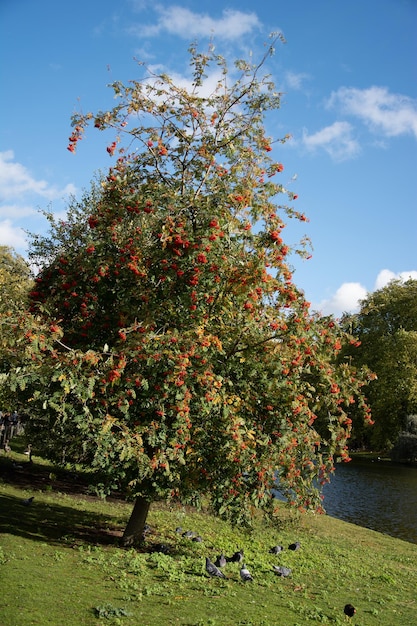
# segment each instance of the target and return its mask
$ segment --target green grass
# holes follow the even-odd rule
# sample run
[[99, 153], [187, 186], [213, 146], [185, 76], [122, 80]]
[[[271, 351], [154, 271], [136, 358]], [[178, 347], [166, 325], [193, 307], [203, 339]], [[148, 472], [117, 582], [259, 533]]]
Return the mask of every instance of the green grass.
[[[148, 520], [152, 530], [143, 549], [122, 549], [116, 544], [132, 507], [121, 501], [104, 501], [85, 495], [62, 493], [54, 472], [35, 457], [32, 469], [36, 487], [31, 486], [29, 478], [14, 481], [12, 461], [28, 462], [22, 454], [14, 452], [11, 459], [0, 458], [0, 532], [0, 623], [4, 626], [93, 626], [122, 624], [127, 626], [204, 625], [302, 626], [312, 624], [346, 625], [342, 607], [349, 601], [358, 609], [350, 624], [365, 626], [417, 626], [417, 545], [402, 541], [325, 516], [293, 516], [284, 508], [275, 526], [265, 525], [260, 519], [252, 534], [232, 528], [217, 518], [193, 510], [153, 505]], [[231, 554], [238, 548], [245, 548], [245, 562], [255, 578], [252, 584], [240, 582], [238, 565], [229, 563], [226, 567], [227, 580], [208, 578], [203, 567], [206, 554], [213, 559], [220, 553]], [[286, 549], [278, 557], [268, 553], [269, 548], [278, 543], [286, 546], [296, 540], [301, 541], [301, 550], [293, 552]], [[275, 563], [292, 567], [292, 577], [285, 579], [277, 578], [270, 567]], [[202, 535], [203, 543], [197, 543], [183, 538], [174, 530], [178, 526]], [[157, 543], [169, 544], [171, 551], [169, 555], [149, 551]], [[35, 496], [32, 506], [24, 507], [21, 501], [31, 495]]]

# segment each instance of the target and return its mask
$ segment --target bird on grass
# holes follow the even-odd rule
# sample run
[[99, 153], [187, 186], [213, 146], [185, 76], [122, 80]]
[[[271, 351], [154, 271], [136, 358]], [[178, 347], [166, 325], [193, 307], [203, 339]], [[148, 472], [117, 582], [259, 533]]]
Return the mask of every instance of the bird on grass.
[[251, 574], [244, 563], [243, 562], [240, 572], [240, 576], [243, 582], [253, 581], [253, 578]]
[[145, 541], [147, 537], [152, 531], [151, 527], [147, 524], [145, 524], [145, 525], [142, 532], [142, 541]]
[[228, 563], [229, 562], [233, 562], [240, 563], [242, 562], [244, 557], [244, 553], [243, 548], [242, 550], [236, 551], [232, 556], [232, 557], [227, 558]]
[[30, 506], [32, 503], [34, 499], [34, 496], [32, 496], [27, 499], [23, 500], [22, 503], [25, 506]]
[[157, 543], [150, 547], [150, 551], [164, 554], [168, 555], [171, 551], [171, 547], [166, 544], [161, 543]]
[[290, 575], [291, 575], [292, 570], [289, 568], [284, 566], [272, 565], [273, 569], [276, 574], [281, 577], [287, 577]]
[[193, 531], [189, 530], [182, 533], [182, 537], [191, 539], [191, 538], [195, 536], [195, 533]]
[[346, 617], [350, 619], [351, 618], [355, 615], [356, 611], [355, 607], [351, 604], [349, 603], [345, 605], [344, 609], [344, 613], [346, 616]]
[[298, 550], [301, 546], [300, 542], [296, 541], [298, 542], [291, 543], [288, 547], [289, 550], [293, 550], [294, 551]]
[[275, 545], [277, 546], [273, 546], [269, 551], [269, 553], [273, 554], [277, 554], [284, 550], [283, 546], [279, 545]]
[[223, 572], [213, 563], [212, 563], [208, 557], [206, 557], [206, 564], [205, 568], [207, 573], [212, 577], [226, 578]]
[[216, 558], [216, 559], [214, 563], [216, 566], [221, 568], [226, 566], [227, 561], [226, 557], [222, 554]]

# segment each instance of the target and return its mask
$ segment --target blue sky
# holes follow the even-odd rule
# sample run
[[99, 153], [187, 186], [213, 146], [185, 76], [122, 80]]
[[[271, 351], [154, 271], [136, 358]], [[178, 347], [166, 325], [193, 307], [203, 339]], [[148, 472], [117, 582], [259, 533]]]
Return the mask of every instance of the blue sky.
[[358, 299], [396, 277], [417, 276], [417, 0], [267, 0], [257, 3], [246, 0], [217, 1], [81, 0], [60, 3], [54, 0], [0, 0], [1, 81], [2, 85], [0, 136], [0, 245], [9, 245], [25, 255], [26, 231], [45, 233], [46, 223], [38, 209], [64, 214], [68, 193], [77, 195], [88, 186], [96, 171], [108, 168], [112, 161], [103, 148], [103, 138], [91, 129], [73, 156], [67, 149], [72, 112], [104, 109], [114, 104], [108, 84], [115, 80], [127, 81], [140, 75], [134, 58], [186, 79], [188, 70], [188, 45], [196, 40], [203, 48], [212, 37], [217, 51], [231, 60], [246, 56], [251, 51], [260, 58], [270, 31], [282, 31], [287, 43], [278, 45], [266, 68], [284, 95], [280, 111], [266, 117], [267, 133], [278, 138], [290, 133], [292, 140], [275, 148], [273, 156], [284, 164], [284, 184], [299, 196], [296, 209], [307, 214], [310, 223], [288, 227], [289, 243], [294, 243], [306, 233], [313, 243], [313, 259], [295, 262], [295, 283], [303, 288], [314, 309], [337, 315], [356, 308]]

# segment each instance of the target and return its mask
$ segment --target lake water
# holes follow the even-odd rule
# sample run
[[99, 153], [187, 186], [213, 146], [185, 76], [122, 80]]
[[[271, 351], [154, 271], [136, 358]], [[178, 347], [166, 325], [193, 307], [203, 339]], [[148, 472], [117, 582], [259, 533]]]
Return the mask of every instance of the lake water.
[[330, 483], [323, 488], [324, 504], [327, 514], [337, 518], [387, 534], [417, 544], [417, 468], [384, 462], [374, 462], [354, 460], [349, 463], [337, 464]]

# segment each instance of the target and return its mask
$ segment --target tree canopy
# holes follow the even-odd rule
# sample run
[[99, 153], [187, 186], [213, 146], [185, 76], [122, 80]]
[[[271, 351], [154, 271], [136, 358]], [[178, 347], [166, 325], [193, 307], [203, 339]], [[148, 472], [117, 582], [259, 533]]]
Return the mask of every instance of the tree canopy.
[[16, 319], [23, 314], [27, 307], [29, 296], [28, 296], [32, 282], [31, 272], [28, 264], [23, 257], [15, 253], [13, 249], [7, 246], [0, 246], [0, 373], [7, 372], [15, 361], [7, 347], [16, 340]]
[[30, 285], [32, 278], [29, 266], [25, 259], [8, 246], [0, 246], [0, 313], [22, 312], [26, 307]]
[[[290, 502], [303, 508], [320, 507], [320, 494], [315, 485], [327, 480], [337, 456], [348, 460], [347, 443], [352, 425], [346, 409], [354, 403], [366, 421], [371, 418], [361, 390], [368, 377], [345, 362], [337, 364], [335, 357], [345, 341], [353, 341], [329, 319], [311, 315], [308, 302], [293, 281], [290, 254], [294, 252], [283, 238], [286, 218], [307, 219], [291, 205], [298, 198], [279, 181], [284, 165], [272, 158], [273, 142], [264, 129], [265, 112], [279, 108], [280, 97], [269, 77], [260, 74], [272, 47], [258, 66], [237, 60], [233, 72], [213, 49], [204, 54], [190, 47], [192, 75], [189, 88], [178, 85], [169, 76], [146, 73], [141, 80], [112, 84], [117, 103], [113, 110], [74, 116], [69, 148], [73, 152], [88, 126], [114, 133], [106, 149], [114, 161], [107, 175], [93, 185], [79, 202], [71, 202], [65, 223], [49, 216], [51, 228], [48, 237], [34, 237], [30, 256], [40, 267], [31, 296], [31, 328], [25, 333], [27, 363], [9, 380], [31, 404], [31, 435], [39, 448], [51, 457], [92, 466], [101, 473], [104, 489], [119, 488], [142, 504], [161, 498], [196, 504], [206, 500], [215, 512], [235, 522], [248, 523], [255, 508], [274, 512], [276, 480]], [[212, 64], [221, 71], [214, 88], [205, 77]], [[301, 245], [298, 254], [308, 254]]]
[[349, 345], [345, 346], [341, 354], [342, 359], [349, 358], [355, 366], [366, 365], [376, 374], [376, 378], [367, 390], [367, 395], [375, 423], [374, 429], [364, 431], [362, 419], [354, 420], [354, 430], [353, 435], [359, 443], [379, 449], [390, 449], [401, 430], [406, 430], [407, 417], [417, 412], [417, 280], [409, 280], [405, 282], [394, 280], [384, 287], [370, 294], [362, 301], [359, 313], [355, 315], [346, 315], [342, 321], [342, 326], [357, 337], [360, 343], [359, 347], [353, 351]]

